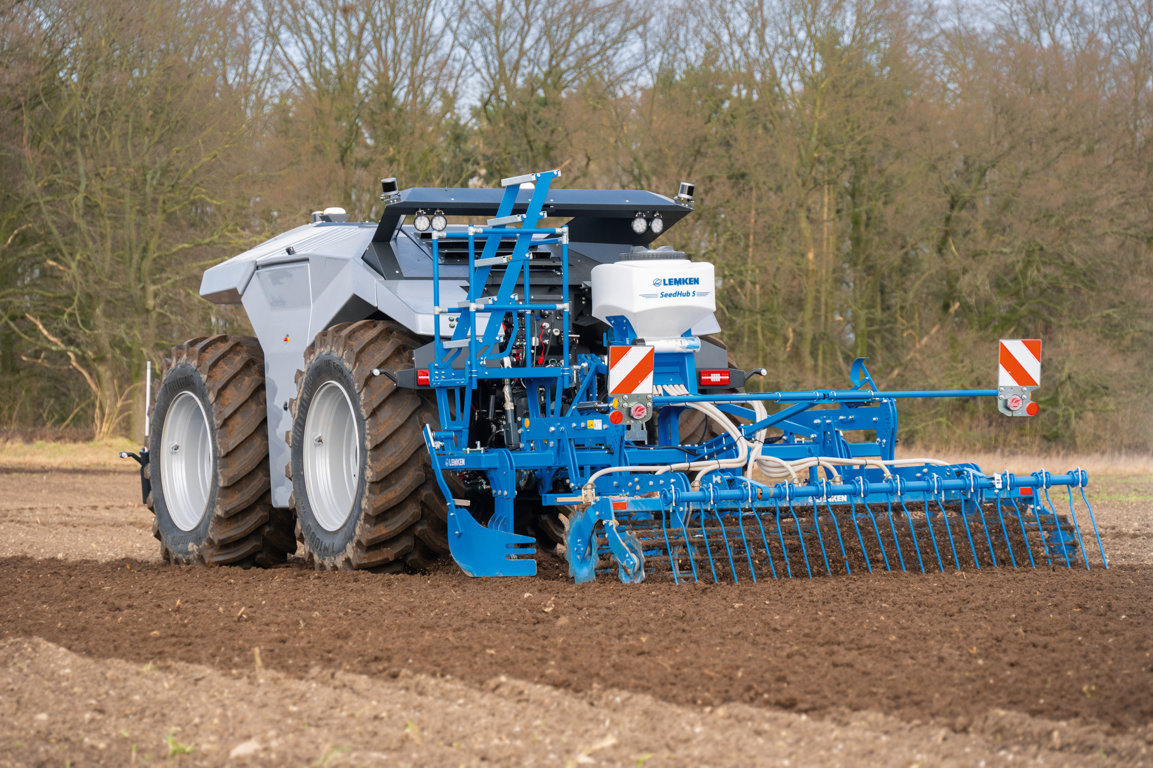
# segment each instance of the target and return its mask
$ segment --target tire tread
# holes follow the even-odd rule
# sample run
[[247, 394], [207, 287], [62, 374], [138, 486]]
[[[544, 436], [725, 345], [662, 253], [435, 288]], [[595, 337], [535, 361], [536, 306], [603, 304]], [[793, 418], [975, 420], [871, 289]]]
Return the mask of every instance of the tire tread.
[[435, 406], [427, 395], [399, 388], [388, 377], [372, 375], [373, 369], [398, 370], [411, 365], [412, 351], [421, 343], [401, 326], [389, 320], [366, 320], [334, 325], [319, 334], [305, 353], [304, 367], [297, 378], [298, 396], [289, 404], [296, 419], [301, 384], [312, 361], [322, 354], [331, 354], [343, 360], [357, 388], [366, 432], [365, 490], [360, 509], [360, 518], [350, 546], [332, 557], [323, 557], [311, 551], [299, 525], [296, 532], [308, 557], [317, 569], [370, 569], [381, 572], [426, 568], [448, 549], [445, 503], [431, 484], [433, 476], [422, 433], [424, 423], [438, 424]]
[[[271, 504], [263, 353], [256, 338], [222, 335], [195, 338], [173, 348], [163, 374], [183, 363], [196, 369], [208, 391], [217, 438], [217, 494], [206, 541], [192, 552], [178, 554], [167, 548], [155, 520], [152, 532], [161, 541], [162, 557], [166, 562], [232, 565], [253, 565], [270, 566], [282, 563], [295, 551], [291, 514], [284, 510], [274, 510]], [[155, 512], [151, 494], [146, 505]], [[151, 479], [151, 462], [145, 471]]]

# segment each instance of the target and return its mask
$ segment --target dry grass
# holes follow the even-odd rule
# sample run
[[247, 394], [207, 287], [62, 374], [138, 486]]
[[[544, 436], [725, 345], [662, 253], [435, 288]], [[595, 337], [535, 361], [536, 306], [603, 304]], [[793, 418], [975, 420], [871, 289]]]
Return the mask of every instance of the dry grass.
[[1018, 474], [1025, 474], [1042, 469], [1052, 472], [1063, 472], [1076, 468], [1085, 469], [1091, 476], [1153, 476], [1153, 456], [1146, 454], [1083, 454], [1053, 453], [967, 452], [954, 449], [913, 448], [905, 451], [898, 449], [897, 454], [899, 458], [928, 457], [954, 462], [974, 462], [986, 472], [997, 472], [1008, 471]]
[[14, 469], [134, 469], [138, 466], [133, 461], [119, 458], [119, 451], [139, 451], [140, 445], [126, 438], [115, 438], [106, 440], [82, 443], [72, 442], [48, 442], [44, 441], [28, 442], [0, 440], [0, 468]]

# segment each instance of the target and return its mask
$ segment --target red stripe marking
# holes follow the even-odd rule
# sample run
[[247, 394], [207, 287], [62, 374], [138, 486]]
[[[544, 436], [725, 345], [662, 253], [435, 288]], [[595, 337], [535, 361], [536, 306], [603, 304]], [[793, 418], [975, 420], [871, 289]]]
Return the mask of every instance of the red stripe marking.
[[1030, 351], [1037, 360], [1040, 360], [1041, 354], [1041, 340], [1038, 339], [1034, 340], [1022, 340], [1023, 345]]
[[1002, 344], [1000, 347], [1000, 364], [1010, 375], [1013, 380], [1020, 386], [1037, 386], [1039, 385], [1010, 352], [1006, 346]]
[[617, 363], [625, 357], [632, 348], [627, 346], [612, 346], [610, 349], [610, 368], [615, 367]]
[[653, 373], [654, 361], [654, 350], [649, 348], [636, 366], [622, 378], [614, 390], [609, 394], [631, 394], [647, 377]]

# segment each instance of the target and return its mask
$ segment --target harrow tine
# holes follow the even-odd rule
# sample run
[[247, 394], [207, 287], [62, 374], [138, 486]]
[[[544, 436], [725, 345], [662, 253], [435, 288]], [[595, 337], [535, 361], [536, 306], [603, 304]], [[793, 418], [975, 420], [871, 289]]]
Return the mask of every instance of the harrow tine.
[[[802, 553], [809, 579], [813, 577], [804, 540], [803, 529], [796, 515], [791, 498], [788, 498], [788, 504], [789, 512], [793, 519], [797, 532], [801, 547]], [[778, 518], [778, 531], [779, 529], [779, 516]], [[784, 546], [784, 542], [782, 537], [782, 546]]]
[[1104, 568], [1108, 570], [1108, 566], [1094, 514], [1091, 506], [1085, 494], [1083, 484], [1079, 489], [1092, 523], [1096, 539]]
[[993, 549], [993, 545], [991, 536], [989, 532], [988, 525], [982, 506], [978, 503], [974, 502], [981, 520], [993, 567], [998, 567], [996, 556]]
[[887, 571], [892, 572], [886, 550], [883, 543], [875, 515], [867, 502], [863, 501], [863, 505], [871, 520], [878, 545], [882, 554], [882, 557]]
[[903, 553], [897, 533], [893, 517], [891, 496], [887, 501], [887, 515], [893, 539], [894, 545], [896, 549], [899, 564], [903, 573], [907, 571], [904, 561]]
[[[779, 501], [775, 501], [777, 530], [779, 539], [782, 549], [782, 555], [785, 562], [787, 577], [792, 578], [791, 567], [787, 548], [784, 541], [780, 520], [781, 516], [781, 510]], [[803, 539], [802, 541], [802, 549], [803, 547]]]
[[778, 578], [768, 542], [760, 515], [756, 513], [755, 509], [751, 509], [751, 514], [757, 522], [760, 530], [770, 568], [770, 572], [774, 580]]
[[827, 574], [831, 576], [832, 574], [831, 568], [823, 541], [823, 537], [820, 528], [820, 523], [816, 505], [814, 503], [813, 508], [813, 520], [824, 563], [826, 568]]
[[1017, 568], [1016, 560], [1015, 558], [1002, 511], [1002, 495], [999, 491], [996, 495], [996, 510], [1012, 567], [1015, 569]]
[[709, 540], [705, 526], [706, 513], [702, 508], [700, 518], [701, 534], [703, 538], [710, 567], [715, 584], [719, 582], [715, 567], [715, 563], [712, 555]]
[[[934, 500], [941, 513], [954, 562], [956, 568], [959, 572], [961, 569], [950, 525], [949, 526], [948, 515], [939, 497], [934, 495]], [[964, 512], [964, 502], [962, 501], [961, 523], [967, 528], [967, 523]], [[928, 504], [926, 500], [926, 517], [928, 517]]]
[[1036, 566], [1032, 552], [1032, 546], [1028, 538], [1021, 511], [1015, 498], [1010, 497], [1009, 499], [1013, 506], [1025, 544], [1025, 548], [1030, 562], [1030, 567], [1035, 568]]
[[940, 572], [944, 572], [943, 562], [938, 547], [934, 528], [931, 522], [931, 515], [929, 507], [929, 499], [927, 494], [922, 494], [924, 510], [925, 520], [929, 531], [929, 535], [939, 567]]
[[867, 553], [863, 539], [857, 519], [856, 509], [854, 500], [850, 497], [850, 516], [857, 534], [858, 541], [861, 548], [862, 554], [865, 560], [867, 570], [870, 574], [872, 571], [870, 560]]
[[666, 506], [662, 504], [661, 513], [661, 522], [662, 532], [665, 543], [666, 552], [669, 558], [670, 570], [674, 580], [674, 584], [679, 584], [679, 568], [676, 561], [668, 534], [668, 510]]
[[1090, 570], [1090, 567], [1080, 531], [1080, 527], [1074, 510], [1072, 488], [1066, 488], [1070, 513], [1081, 554], [1086, 570]]
[[[719, 514], [714, 510], [713, 514], [717, 521], [725, 547], [726, 553], [734, 583], [739, 583], [737, 572], [733, 559], [732, 553], [724, 523]], [[747, 551], [747, 541], [746, 543], [746, 553]]]
[[1049, 495], [1048, 487], [1046, 485], [1043, 489], [1045, 504], [1048, 514], [1052, 517], [1054, 529], [1056, 536], [1057, 542], [1067, 568], [1071, 568], [1071, 563], [1068, 552], [1068, 548], [1065, 544], [1065, 535], [1061, 528], [1060, 522], [1054, 506]]
[[745, 514], [742, 510], [738, 509], [737, 516], [747, 562], [753, 583], [757, 583], [757, 579], [750, 549], [744, 528], [744, 518]]
[[[961, 521], [966, 534], [975, 567], [978, 571], [980, 568], [979, 560], [969, 524], [968, 516], [965, 511], [965, 505], [962, 499], [961, 510]], [[958, 557], [954, 548], [954, 558]], [[956, 567], [960, 570], [959, 561]], [[942, 507], [942, 514], [944, 515], [943, 504]]]
[[[699, 578], [693, 554], [693, 549], [688, 534], [686, 517], [682, 516], [681, 521], [681, 531], [685, 549], [685, 553], [690, 565], [692, 572], [694, 581], [699, 581]], [[691, 513], [691, 507], [689, 511]]]
[[918, 540], [916, 536], [911, 514], [908, 509], [903, 497], [901, 497], [900, 502], [906, 517], [917, 558], [921, 573], [925, 573], [925, 570]]
[[1032, 506], [1033, 513], [1042, 545], [1042, 548], [1049, 565], [1053, 565], [1053, 561], [1049, 549], [1039, 513], [1037, 511], [1038, 501], [1034, 492], [1034, 500]]
[[844, 545], [836, 515], [828, 499], [828, 494], [826, 493], [826, 499], [825, 504], [831, 518], [832, 518], [839, 546], [843, 560], [843, 564], [846, 570], [846, 575], [851, 575], [851, 571], [848, 560], [847, 554]]

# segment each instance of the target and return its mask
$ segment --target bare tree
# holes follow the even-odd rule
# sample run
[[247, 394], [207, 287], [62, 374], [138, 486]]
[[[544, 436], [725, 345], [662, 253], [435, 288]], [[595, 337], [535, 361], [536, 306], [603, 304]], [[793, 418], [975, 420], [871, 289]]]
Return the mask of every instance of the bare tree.
[[[532, 169], [562, 166], [578, 176], [591, 170], [597, 148], [573, 140], [583, 125], [597, 122], [598, 113], [619, 97], [641, 68], [645, 45], [642, 30], [648, 20], [642, 6], [630, 0], [579, 0], [565, 4], [539, 0], [484, 0], [461, 5], [465, 22], [462, 37], [479, 95], [475, 112], [481, 157], [499, 173], [509, 175]], [[598, 131], [594, 140], [600, 145], [605, 139]]]
[[459, 50], [455, 47], [459, 18], [448, 0], [427, 0], [354, 4], [324, 0], [269, 0], [270, 15], [279, 16], [276, 67], [282, 82], [274, 129], [279, 144], [271, 162], [283, 168], [279, 203], [298, 206], [295, 215], [316, 206], [340, 201], [361, 215], [370, 216], [376, 203], [376, 180], [383, 176], [402, 175], [407, 184], [464, 182], [460, 159], [461, 134], [452, 130], [462, 74]]
[[121, 428], [142, 358], [189, 320], [187, 290], [196, 278], [196, 266], [211, 246], [241, 240], [234, 207], [228, 196], [237, 180], [231, 163], [238, 158], [247, 134], [243, 100], [218, 75], [220, 62], [232, 60], [238, 69], [247, 63], [228, 53], [234, 21], [229, 6], [162, 2], [92, 4], [67, 1], [35, 4], [28, 20], [35, 25], [63, 19], [44, 40], [61, 46], [66, 56], [43, 52], [54, 65], [46, 77], [30, 82], [21, 97], [23, 194], [32, 226], [25, 230], [19, 264], [20, 280], [1, 288], [8, 327], [37, 353], [39, 363], [70, 368], [90, 393], [93, 433], [102, 438]]

